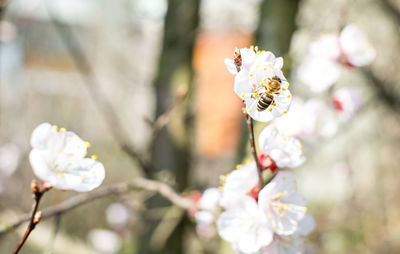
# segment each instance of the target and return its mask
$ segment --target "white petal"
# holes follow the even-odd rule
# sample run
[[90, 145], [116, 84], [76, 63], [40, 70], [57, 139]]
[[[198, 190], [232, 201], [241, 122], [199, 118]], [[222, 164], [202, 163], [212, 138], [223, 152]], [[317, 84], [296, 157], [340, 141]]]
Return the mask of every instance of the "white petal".
[[358, 67], [367, 65], [371, 63], [375, 59], [376, 53], [375, 49], [371, 45], [366, 36], [356, 25], [352, 24], [345, 27], [342, 31], [340, 35], [340, 44], [342, 48], [345, 55], [351, 64]]
[[278, 69], [281, 69], [283, 66], [283, 59], [284, 58], [280, 57], [276, 59], [275, 62], [274, 67]]
[[241, 211], [237, 210], [227, 210], [220, 215], [217, 221], [217, 229], [220, 236], [226, 241], [233, 243], [239, 241], [242, 235], [243, 235], [243, 231], [246, 230], [245, 225], [246, 225], [244, 220], [243, 222], [243, 217]]
[[195, 219], [197, 224], [202, 224], [211, 225], [214, 221], [215, 217], [214, 214], [208, 211], [199, 211], [195, 213]]
[[55, 131], [49, 123], [42, 123], [34, 129], [33, 133], [32, 133], [30, 142], [32, 147], [34, 148], [43, 149], [46, 147], [46, 143], [49, 135], [51, 131]]
[[223, 187], [223, 192], [225, 193], [230, 192], [242, 194], [245, 194], [249, 192], [257, 185], [258, 181], [258, 175], [256, 165], [254, 161], [253, 163], [249, 164], [244, 164], [241, 169], [235, 170], [226, 177], [225, 183]]
[[200, 202], [199, 204], [202, 209], [212, 211], [216, 211], [218, 207], [219, 201], [221, 197], [221, 192], [219, 189], [215, 188], [210, 188], [206, 190], [205, 190], [200, 200]]
[[254, 62], [256, 60], [256, 56], [257, 56], [254, 50], [247, 48], [241, 48], [240, 51], [242, 59], [242, 65], [245, 69], [249, 70], [251, 66]]
[[55, 179], [55, 177], [54, 173], [50, 170], [48, 165], [48, 161], [50, 157], [49, 153], [45, 150], [35, 149], [35, 148], [30, 152], [29, 157], [30, 163], [32, 167], [34, 173], [37, 177], [43, 181], [50, 183], [54, 183]]
[[236, 75], [235, 80], [234, 87], [234, 91], [242, 100], [247, 98], [251, 96], [252, 90], [252, 88], [249, 82], [249, 74], [246, 70], [242, 70]]
[[259, 251], [262, 247], [266, 246], [272, 242], [273, 236], [273, 232], [266, 227], [259, 227], [254, 233], [250, 234], [244, 234], [239, 241], [237, 246], [239, 250], [245, 253], [251, 253]]
[[62, 142], [64, 147], [64, 153], [68, 154], [68, 155], [71, 159], [72, 157], [78, 159], [78, 158], [82, 158], [86, 155], [87, 151], [87, 147], [84, 141], [78, 136], [75, 133], [71, 132], [61, 132], [60, 135], [63, 139], [59, 142]]
[[339, 78], [340, 74], [340, 66], [335, 62], [327, 58], [323, 57], [316, 57], [311, 55], [305, 58], [305, 59], [299, 68], [297, 72], [298, 78], [314, 92], [323, 92], [336, 82]]
[[305, 236], [312, 232], [315, 228], [316, 224], [314, 217], [309, 214], [306, 214], [304, 218], [299, 223], [296, 233], [300, 234], [301, 236]]
[[274, 118], [269, 109], [267, 109], [263, 111], [258, 111], [257, 107], [258, 101], [259, 100], [253, 99], [249, 99], [247, 100], [246, 101], [246, 110], [247, 112], [254, 120], [262, 122], [266, 122], [270, 121]]
[[103, 181], [105, 177], [105, 170], [103, 164], [93, 159], [86, 158], [81, 161], [81, 162], [76, 168], [70, 169], [70, 172], [73, 172], [74, 174], [78, 174], [81, 180], [80, 184], [74, 187], [73, 189], [80, 192], [86, 192], [98, 187]]
[[225, 61], [224, 62], [227, 68], [230, 73], [235, 75], [236, 74], [238, 73], [235, 65], [233, 60], [228, 58], [227, 58], [223, 60]]

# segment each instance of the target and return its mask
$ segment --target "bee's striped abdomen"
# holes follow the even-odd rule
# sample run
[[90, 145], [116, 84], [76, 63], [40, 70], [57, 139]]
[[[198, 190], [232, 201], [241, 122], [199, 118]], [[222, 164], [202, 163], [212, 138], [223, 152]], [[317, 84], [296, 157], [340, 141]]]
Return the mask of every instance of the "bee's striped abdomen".
[[268, 93], [264, 93], [260, 98], [258, 101], [257, 106], [257, 110], [259, 111], [263, 111], [268, 108], [268, 106], [272, 103], [274, 96]]

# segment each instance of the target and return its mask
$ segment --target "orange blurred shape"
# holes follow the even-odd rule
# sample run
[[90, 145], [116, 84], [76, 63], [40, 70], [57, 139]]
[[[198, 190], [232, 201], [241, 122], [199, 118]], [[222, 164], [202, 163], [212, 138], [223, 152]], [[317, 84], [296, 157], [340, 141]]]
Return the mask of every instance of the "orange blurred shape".
[[223, 157], [232, 154], [236, 149], [240, 137], [241, 129], [241, 112], [242, 102], [233, 91], [234, 81], [234, 75], [230, 74], [226, 68], [224, 62], [224, 58], [232, 58], [235, 47], [249, 47], [252, 41], [252, 36], [238, 33], [229, 33], [203, 32], [197, 36], [194, 51], [194, 66], [196, 74], [196, 90], [195, 97], [196, 119], [196, 142], [199, 155], [211, 158]]

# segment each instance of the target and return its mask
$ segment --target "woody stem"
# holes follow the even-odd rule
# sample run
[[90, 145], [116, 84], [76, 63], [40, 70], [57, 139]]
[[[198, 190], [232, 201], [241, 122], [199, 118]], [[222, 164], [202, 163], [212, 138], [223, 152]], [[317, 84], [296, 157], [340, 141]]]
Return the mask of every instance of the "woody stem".
[[262, 169], [258, 159], [255, 143], [254, 139], [254, 135], [253, 120], [244, 110], [243, 112], [244, 116], [245, 116], [249, 131], [249, 139], [251, 152], [256, 163], [258, 176], [259, 180], [258, 184], [259, 190], [263, 187], [262, 173]]

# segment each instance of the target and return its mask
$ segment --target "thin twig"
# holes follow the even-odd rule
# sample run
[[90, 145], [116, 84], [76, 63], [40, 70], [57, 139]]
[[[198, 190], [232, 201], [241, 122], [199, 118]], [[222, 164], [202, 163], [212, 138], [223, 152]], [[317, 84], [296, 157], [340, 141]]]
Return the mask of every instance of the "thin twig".
[[51, 188], [43, 188], [43, 190], [40, 190], [37, 184], [36, 180], [32, 180], [31, 185], [31, 190], [33, 194], [34, 203], [32, 209], [31, 215], [29, 217], [29, 223], [24, 235], [23, 236], [19, 242], [13, 253], [13, 254], [17, 254], [23, 246], [30, 234], [35, 228], [38, 223], [40, 222], [42, 213], [37, 211], [41, 199], [45, 192], [46, 192]]
[[137, 152], [129, 142], [129, 136], [125, 130], [119, 118], [110, 101], [106, 97], [99, 84], [96, 78], [90, 62], [85, 55], [81, 46], [69, 27], [58, 21], [49, 5], [47, 5], [48, 13], [54, 26], [66, 48], [70, 54], [74, 63], [79, 71], [94, 102], [103, 116], [109, 129], [115, 140], [123, 151], [130, 157], [138, 162], [145, 176], [151, 179], [152, 175], [152, 167], [150, 163], [144, 159], [143, 155]]
[[257, 171], [259, 180], [258, 184], [259, 190], [261, 190], [263, 186], [262, 169], [258, 159], [255, 143], [254, 139], [254, 135], [253, 120], [247, 113], [244, 108], [243, 110], [243, 114], [246, 119], [247, 125], [248, 125], [249, 135], [249, 140], [251, 152], [255, 161], [257, 167]]
[[[101, 188], [87, 193], [77, 195], [61, 203], [43, 209], [41, 218], [44, 219], [66, 212], [94, 200], [112, 195], [121, 194], [125, 193], [133, 189], [143, 189], [149, 191], [158, 193], [170, 201], [174, 205], [181, 208], [189, 210], [193, 209], [197, 209], [197, 205], [190, 199], [184, 197], [177, 193], [168, 185], [164, 183], [139, 177], [128, 182], [120, 183]], [[23, 223], [29, 220], [30, 216], [29, 215], [25, 215], [13, 223], [0, 229], [0, 235], [8, 232], [16, 228]]]

